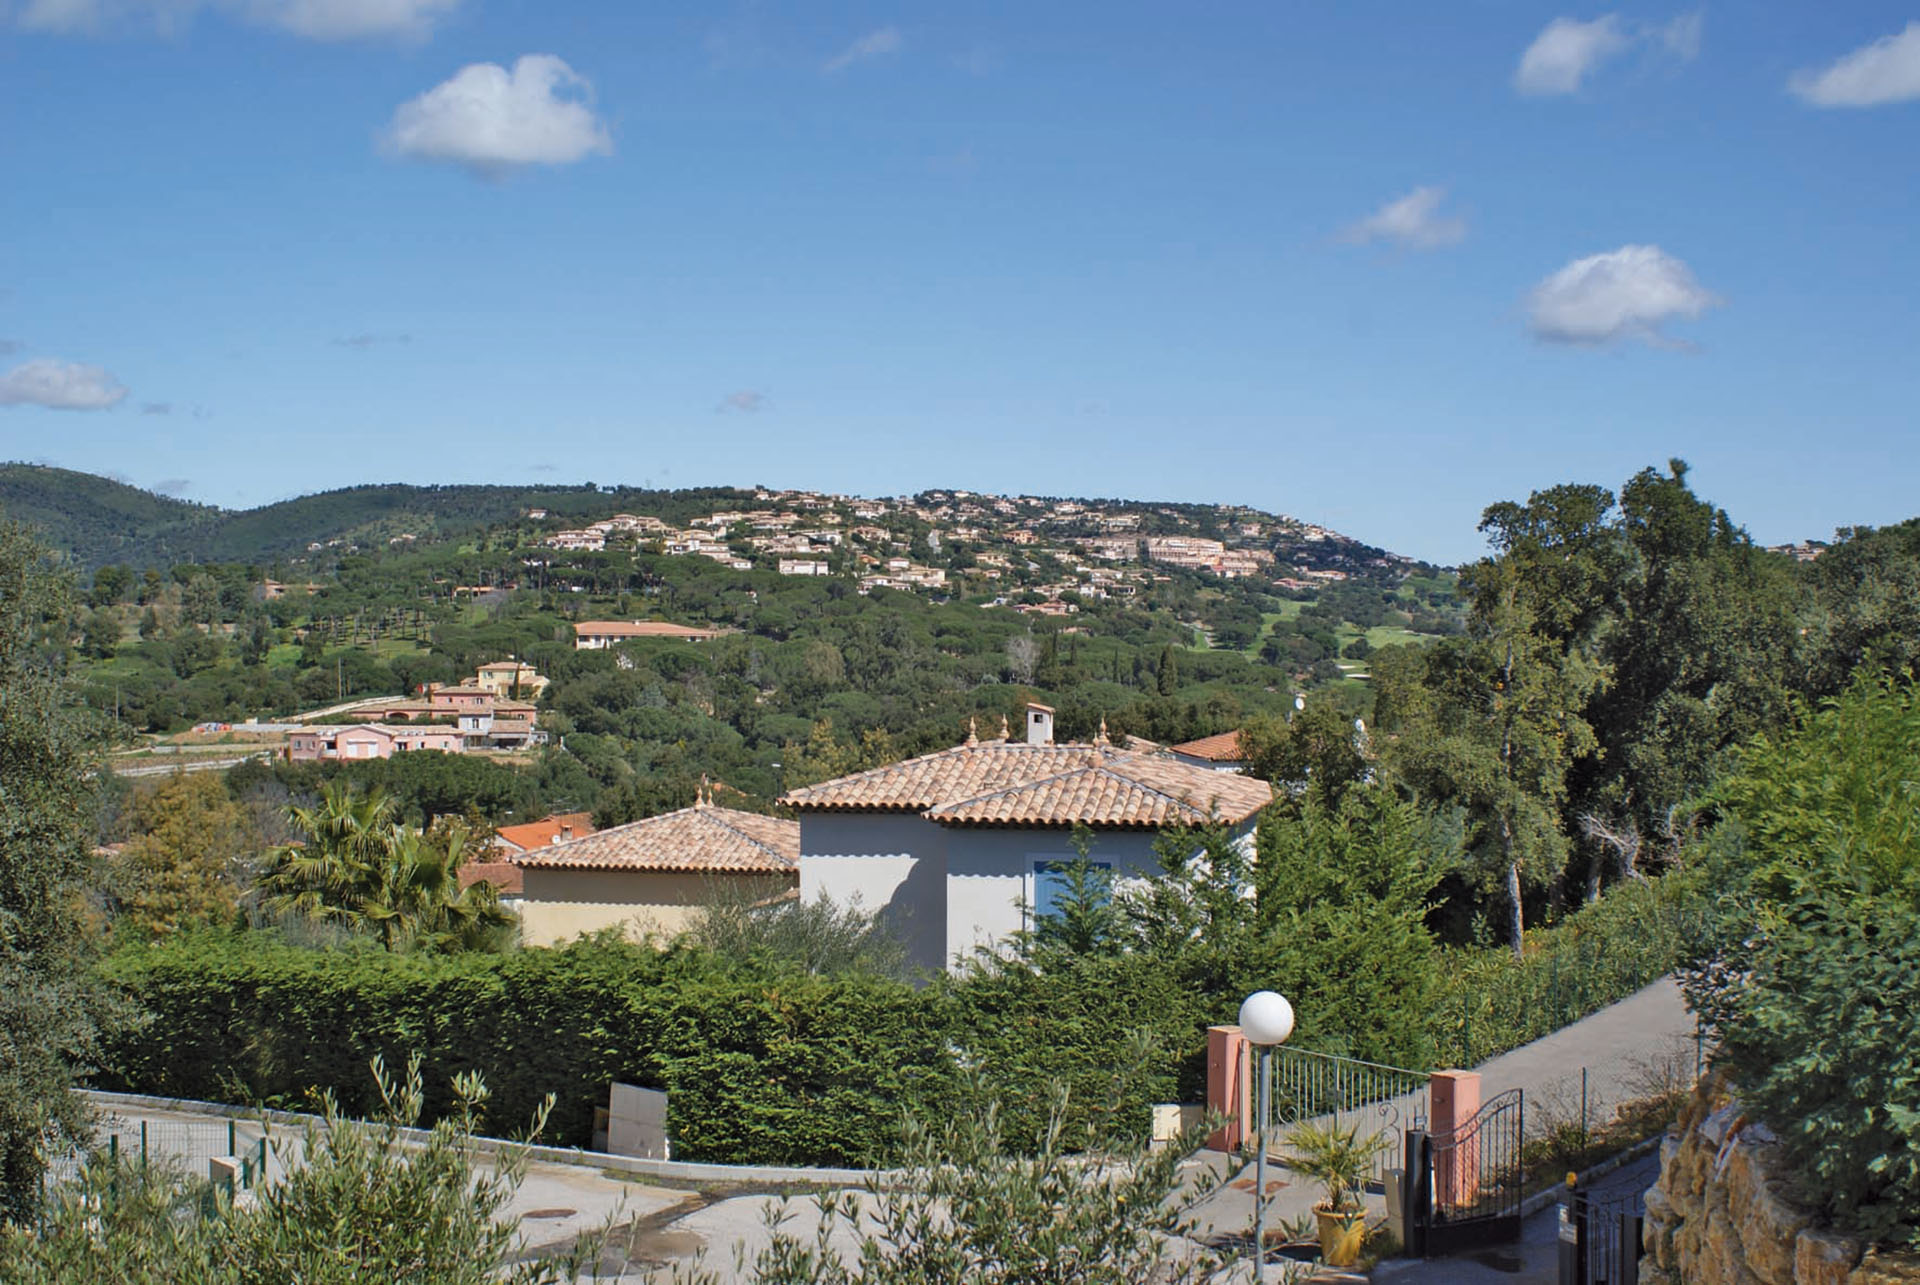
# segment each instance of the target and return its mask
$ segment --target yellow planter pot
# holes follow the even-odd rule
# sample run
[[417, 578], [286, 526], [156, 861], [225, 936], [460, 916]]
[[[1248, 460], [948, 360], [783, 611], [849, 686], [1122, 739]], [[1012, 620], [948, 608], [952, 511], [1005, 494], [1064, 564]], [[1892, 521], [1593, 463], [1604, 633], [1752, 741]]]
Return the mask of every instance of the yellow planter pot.
[[1365, 1239], [1365, 1213], [1359, 1210], [1336, 1212], [1323, 1208], [1316, 1208], [1314, 1212], [1317, 1218], [1322, 1259], [1328, 1266], [1345, 1267], [1355, 1265], [1360, 1259]]

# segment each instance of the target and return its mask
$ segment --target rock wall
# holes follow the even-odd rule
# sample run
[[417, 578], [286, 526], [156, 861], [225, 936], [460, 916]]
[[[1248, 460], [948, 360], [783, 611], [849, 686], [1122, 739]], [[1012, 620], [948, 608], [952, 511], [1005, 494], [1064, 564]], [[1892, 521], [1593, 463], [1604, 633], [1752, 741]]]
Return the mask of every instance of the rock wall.
[[1713, 1081], [1703, 1084], [1661, 1146], [1662, 1175], [1647, 1195], [1642, 1285], [1920, 1285], [1920, 1255], [1866, 1246], [1860, 1240], [1817, 1225], [1813, 1214], [1794, 1200], [1779, 1164], [1777, 1141], [1761, 1122], [1748, 1119], [1723, 1084]]

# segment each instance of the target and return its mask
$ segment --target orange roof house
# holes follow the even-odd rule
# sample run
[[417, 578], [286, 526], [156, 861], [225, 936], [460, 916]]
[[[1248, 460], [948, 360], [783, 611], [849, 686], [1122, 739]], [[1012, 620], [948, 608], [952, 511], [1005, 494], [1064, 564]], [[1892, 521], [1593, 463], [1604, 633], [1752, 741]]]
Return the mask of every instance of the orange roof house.
[[575, 624], [576, 649], [602, 649], [635, 639], [664, 638], [692, 641], [705, 641], [736, 631], [718, 627], [694, 627], [662, 621], [588, 621]]
[[593, 834], [592, 815], [589, 811], [552, 815], [535, 822], [499, 827], [496, 832], [496, 846], [508, 853], [523, 852], [568, 840]]
[[677, 933], [693, 924], [701, 908], [719, 898], [737, 897], [757, 902], [789, 892], [796, 883], [801, 827], [794, 821], [714, 805], [704, 789], [694, 806], [509, 855], [526, 882], [521, 912], [523, 938], [528, 945], [551, 945], [609, 927], [620, 927], [636, 938]]
[[1091, 743], [1055, 744], [1052, 709], [1028, 706], [1025, 741], [968, 739], [960, 746], [789, 792], [782, 800], [800, 815], [799, 893], [806, 901], [824, 897], [878, 911], [901, 933], [915, 961], [929, 968], [947, 967], [980, 948], [992, 949], [1039, 916], [1054, 912], [1064, 887], [1063, 868], [1075, 860], [1074, 831], [1083, 826], [1094, 835], [1088, 858], [1118, 879], [1157, 877], [1161, 869], [1153, 846], [1163, 831], [1215, 822], [1231, 828], [1240, 842], [1250, 842], [1253, 821], [1274, 796], [1267, 782], [1202, 768], [1155, 749], [1114, 747], [1103, 734]]
[[1224, 772], [1238, 770], [1244, 762], [1238, 731], [1232, 731], [1169, 746], [1166, 752], [1186, 762]]

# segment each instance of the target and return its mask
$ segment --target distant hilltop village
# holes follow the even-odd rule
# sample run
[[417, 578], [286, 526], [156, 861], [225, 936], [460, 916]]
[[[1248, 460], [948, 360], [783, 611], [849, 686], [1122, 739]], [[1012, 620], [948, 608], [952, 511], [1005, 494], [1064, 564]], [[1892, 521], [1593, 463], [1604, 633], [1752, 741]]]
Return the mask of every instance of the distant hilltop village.
[[[554, 550], [596, 552], [619, 550], [708, 558], [739, 571], [767, 568], [789, 576], [844, 576], [855, 578], [862, 594], [877, 589], [945, 591], [957, 561], [970, 577], [996, 582], [1019, 563], [1036, 570], [1043, 556], [1071, 570], [1056, 582], [1035, 587], [1048, 600], [1023, 610], [1070, 612], [1061, 594], [1100, 598], [1132, 596], [1162, 568], [1177, 568], [1229, 578], [1264, 578], [1283, 589], [1308, 590], [1367, 567], [1406, 565], [1412, 560], [1358, 544], [1328, 528], [1239, 506], [1158, 505], [1133, 502], [994, 495], [961, 490], [939, 490], [882, 500], [802, 490], [759, 490], [752, 509], [722, 509], [675, 526], [657, 517], [624, 513], [545, 536], [541, 543]], [[944, 568], [915, 560], [916, 549], [943, 555]], [[535, 507], [524, 515], [536, 523], [550, 520], [548, 510]]]

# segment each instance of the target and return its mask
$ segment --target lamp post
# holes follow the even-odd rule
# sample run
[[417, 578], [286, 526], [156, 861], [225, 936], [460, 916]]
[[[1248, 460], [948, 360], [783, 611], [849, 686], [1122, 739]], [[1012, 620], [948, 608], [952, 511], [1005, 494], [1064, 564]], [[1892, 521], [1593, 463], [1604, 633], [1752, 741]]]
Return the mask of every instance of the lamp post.
[[1248, 1041], [1258, 1049], [1260, 1081], [1256, 1125], [1256, 1170], [1254, 1200], [1254, 1241], [1253, 1260], [1255, 1285], [1264, 1280], [1264, 1246], [1268, 1133], [1271, 1115], [1271, 1057], [1273, 1048], [1285, 1042], [1294, 1028], [1295, 1020], [1293, 1008], [1287, 999], [1275, 992], [1262, 990], [1249, 995], [1239, 1009], [1239, 1023]]

